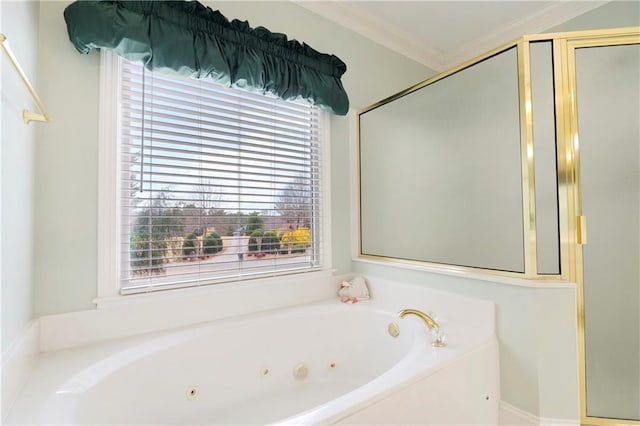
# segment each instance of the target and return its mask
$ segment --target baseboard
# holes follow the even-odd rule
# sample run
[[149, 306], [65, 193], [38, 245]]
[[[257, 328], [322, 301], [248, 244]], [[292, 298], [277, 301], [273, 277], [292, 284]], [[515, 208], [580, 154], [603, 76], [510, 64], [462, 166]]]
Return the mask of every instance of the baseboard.
[[2, 382], [1, 403], [2, 410], [1, 417], [3, 423], [11, 408], [28, 379], [30, 374], [34, 367], [36, 356], [39, 352], [39, 320], [36, 319], [30, 323], [22, 335], [6, 352], [2, 354], [2, 373], [1, 384]]
[[503, 401], [500, 401], [499, 406], [499, 426], [536, 426], [540, 425], [540, 419], [530, 413], [513, 406]]
[[540, 421], [540, 426], [580, 426], [580, 422], [578, 420], [558, 419], [541, 418]]
[[545, 418], [541, 418], [505, 402], [501, 401], [499, 405], [499, 425], [502, 426], [579, 426], [580, 424], [579, 420]]

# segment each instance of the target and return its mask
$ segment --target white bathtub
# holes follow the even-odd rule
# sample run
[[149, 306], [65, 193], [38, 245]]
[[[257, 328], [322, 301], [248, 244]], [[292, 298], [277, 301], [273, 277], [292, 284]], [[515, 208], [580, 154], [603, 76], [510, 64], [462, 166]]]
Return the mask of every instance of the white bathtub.
[[[442, 329], [447, 332], [447, 347], [432, 348], [425, 325], [416, 317], [397, 318], [397, 306], [369, 301], [347, 306], [336, 300], [213, 322], [209, 324], [40, 354], [36, 368], [5, 422], [12, 424], [337, 424], [497, 424], [499, 393], [497, 344], [492, 318], [482, 319], [482, 312], [492, 315], [485, 305], [472, 315], [464, 305], [458, 313], [440, 314]], [[400, 335], [394, 339], [386, 330], [390, 321], [400, 325]], [[424, 308], [423, 304], [407, 303], [404, 307]]]

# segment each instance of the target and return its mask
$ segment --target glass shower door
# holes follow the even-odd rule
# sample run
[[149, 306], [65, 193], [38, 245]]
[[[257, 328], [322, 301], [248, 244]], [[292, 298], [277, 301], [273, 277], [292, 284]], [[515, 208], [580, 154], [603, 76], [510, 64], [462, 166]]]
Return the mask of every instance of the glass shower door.
[[577, 97], [579, 146], [579, 174], [583, 215], [588, 219], [588, 241], [583, 250], [584, 343], [587, 416], [640, 421], [640, 44], [577, 48], [575, 52], [575, 70]]

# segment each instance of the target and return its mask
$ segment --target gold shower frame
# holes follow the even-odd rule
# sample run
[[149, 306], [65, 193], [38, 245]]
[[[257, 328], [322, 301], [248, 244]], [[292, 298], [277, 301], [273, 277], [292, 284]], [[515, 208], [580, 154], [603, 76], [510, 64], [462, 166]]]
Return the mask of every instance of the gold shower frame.
[[[634, 44], [640, 44], [640, 27], [626, 27], [622, 28], [527, 35], [500, 46], [363, 109], [358, 111], [356, 116], [357, 156], [356, 174], [358, 243], [357, 254], [359, 258], [394, 264], [407, 264], [463, 274], [476, 274], [507, 277], [541, 281], [539, 285], [544, 286], [543, 280], [561, 280], [575, 283], [577, 295], [578, 349], [578, 361], [580, 384], [580, 420], [582, 424], [595, 426], [640, 425], [640, 421], [591, 417], [587, 416], [586, 397], [586, 380], [582, 246], [587, 240], [586, 219], [581, 212], [581, 198], [575, 65], [575, 52], [577, 48]], [[360, 179], [360, 115], [433, 83], [512, 47], [517, 47], [517, 60], [518, 70], [523, 203], [524, 273], [501, 271], [473, 267], [400, 259], [363, 254], [361, 242]], [[539, 273], [537, 267], [535, 192], [535, 176], [533, 150], [533, 118], [530, 106], [532, 96], [530, 58], [530, 42], [552, 42], [555, 108], [559, 238], [560, 273], [553, 275]]]
[[580, 419], [582, 424], [597, 426], [630, 425], [640, 425], [640, 421], [588, 416], [586, 396], [586, 364], [583, 257], [582, 245], [586, 243], [587, 231], [585, 218], [582, 214], [580, 159], [578, 123], [575, 51], [580, 48], [640, 44], [640, 26], [609, 30], [563, 33], [554, 43], [554, 80], [556, 87], [556, 108], [559, 113], [556, 118], [558, 149], [558, 181], [559, 189], [564, 187], [565, 195], [560, 197], [561, 207], [565, 206], [566, 234], [561, 257], [569, 260], [569, 280], [577, 284], [578, 330], [578, 344], [580, 387]]

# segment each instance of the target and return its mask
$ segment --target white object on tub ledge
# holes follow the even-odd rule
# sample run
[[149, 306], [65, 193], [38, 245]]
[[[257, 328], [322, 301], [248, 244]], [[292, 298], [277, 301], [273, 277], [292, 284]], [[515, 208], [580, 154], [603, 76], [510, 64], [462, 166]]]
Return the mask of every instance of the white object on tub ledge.
[[[397, 283], [369, 280], [377, 297], [349, 307], [335, 300], [215, 321], [207, 324], [40, 354], [37, 368], [7, 418], [7, 423], [54, 424], [351, 424], [497, 424], [499, 393], [497, 341], [492, 323], [493, 307], [491, 303]], [[432, 348], [426, 328], [418, 318], [399, 320], [397, 304], [437, 312], [448, 332], [448, 345], [443, 348]], [[394, 338], [387, 332], [389, 322], [398, 322], [400, 334]], [[395, 290], [406, 298], [380, 297]], [[292, 374], [303, 365], [305, 376]]]
[[369, 290], [365, 278], [361, 276], [357, 276], [352, 279], [347, 281], [342, 281], [338, 294], [340, 296], [343, 303], [353, 304], [363, 300], [368, 300], [370, 297]]

